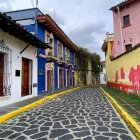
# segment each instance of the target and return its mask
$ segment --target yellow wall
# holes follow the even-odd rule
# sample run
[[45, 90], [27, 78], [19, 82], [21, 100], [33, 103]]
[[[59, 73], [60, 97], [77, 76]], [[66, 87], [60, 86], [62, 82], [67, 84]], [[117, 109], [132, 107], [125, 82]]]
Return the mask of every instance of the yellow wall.
[[[135, 81], [134, 85], [133, 84], [129, 79], [129, 75], [131, 68], [134, 68], [136, 71], [137, 69], [138, 64], [140, 67], [140, 47], [139, 47], [136, 49], [116, 59], [112, 61], [110, 60], [111, 48], [111, 42], [108, 42], [108, 46], [107, 44], [108, 50], [106, 58], [106, 66], [107, 78], [107, 82], [115, 83], [119, 84], [130, 85], [128, 86], [133, 86], [135, 85], [136, 87], [136, 89], [140, 89], [140, 83], [138, 79], [139, 77], [140, 79], [140, 73], [137, 73], [137, 77], [135, 77]], [[121, 68], [123, 68], [124, 69], [125, 77], [124, 79], [121, 79]], [[118, 71], [118, 80], [116, 83], [115, 80], [116, 71]], [[131, 93], [132, 89], [126, 89], [129, 93], [129, 90]]]

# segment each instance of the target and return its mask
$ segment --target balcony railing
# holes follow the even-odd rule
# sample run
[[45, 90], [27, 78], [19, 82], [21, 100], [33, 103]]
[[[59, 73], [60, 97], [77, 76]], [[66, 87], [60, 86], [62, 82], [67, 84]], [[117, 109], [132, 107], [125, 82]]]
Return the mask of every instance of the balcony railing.
[[56, 55], [55, 57], [52, 50], [50, 50], [47, 54], [46, 59], [48, 60], [46, 61], [53, 62], [57, 61], [59, 65], [66, 65], [66, 67], [68, 67], [72, 66], [73, 67], [71, 60], [70, 62], [70, 57], [69, 56], [65, 56], [65, 59], [63, 53], [58, 53], [56, 58]]
[[52, 50], [48, 51], [48, 52], [46, 56], [47, 61], [52, 62], [58, 61], [60, 59], [56, 57], [55, 57]]

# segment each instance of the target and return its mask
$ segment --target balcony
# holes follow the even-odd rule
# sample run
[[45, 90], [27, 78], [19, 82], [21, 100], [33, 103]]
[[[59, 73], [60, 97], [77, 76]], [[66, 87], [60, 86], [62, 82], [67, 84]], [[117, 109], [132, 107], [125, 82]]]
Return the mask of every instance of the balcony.
[[57, 58], [59, 59], [58, 62], [59, 65], [63, 65], [67, 63], [66, 62], [63, 56], [63, 53], [58, 53], [58, 57]]
[[59, 58], [55, 57], [52, 51], [53, 50], [51, 50], [47, 52], [46, 60], [49, 62], [54, 62], [59, 61]]
[[103, 52], [107, 52], [108, 47], [107, 49], [107, 43], [109, 42], [113, 42], [114, 40], [114, 33], [110, 34], [107, 32], [106, 35], [106, 37], [102, 46], [102, 50]]
[[71, 66], [72, 68], [73, 66], [70, 61], [70, 57], [66, 57], [66, 66], [67, 68]]

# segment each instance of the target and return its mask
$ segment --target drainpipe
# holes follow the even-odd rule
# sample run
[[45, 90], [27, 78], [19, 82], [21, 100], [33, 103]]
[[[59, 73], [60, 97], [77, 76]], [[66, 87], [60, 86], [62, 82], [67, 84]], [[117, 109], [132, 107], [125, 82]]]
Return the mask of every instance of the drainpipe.
[[122, 50], [122, 54], [124, 52], [124, 48], [123, 37], [122, 26], [121, 15], [119, 6], [117, 6], [117, 8], [119, 16], [120, 29], [121, 39]]
[[38, 25], [37, 20], [38, 12], [36, 10], [35, 15], [36, 13], [35, 18], [35, 36], [38, 37]]

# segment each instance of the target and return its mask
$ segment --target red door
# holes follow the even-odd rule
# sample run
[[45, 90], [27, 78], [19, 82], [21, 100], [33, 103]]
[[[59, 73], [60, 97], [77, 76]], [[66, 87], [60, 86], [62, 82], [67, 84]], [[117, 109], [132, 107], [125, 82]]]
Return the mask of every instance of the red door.
[[29, 73], [30, 69], [30, 60], [23, 58], [22, 59], [22, 96], [25, 96], [30, 94], [29, 80], [30, 76], [30, 71]]
[[0, 53], [0, 96], [3, 96], [3, 85], [4, 71], [4, 54]]
[[71, 86], [70, 85], [70, 73], [68, 69], [67, 71], [67, 87]]

